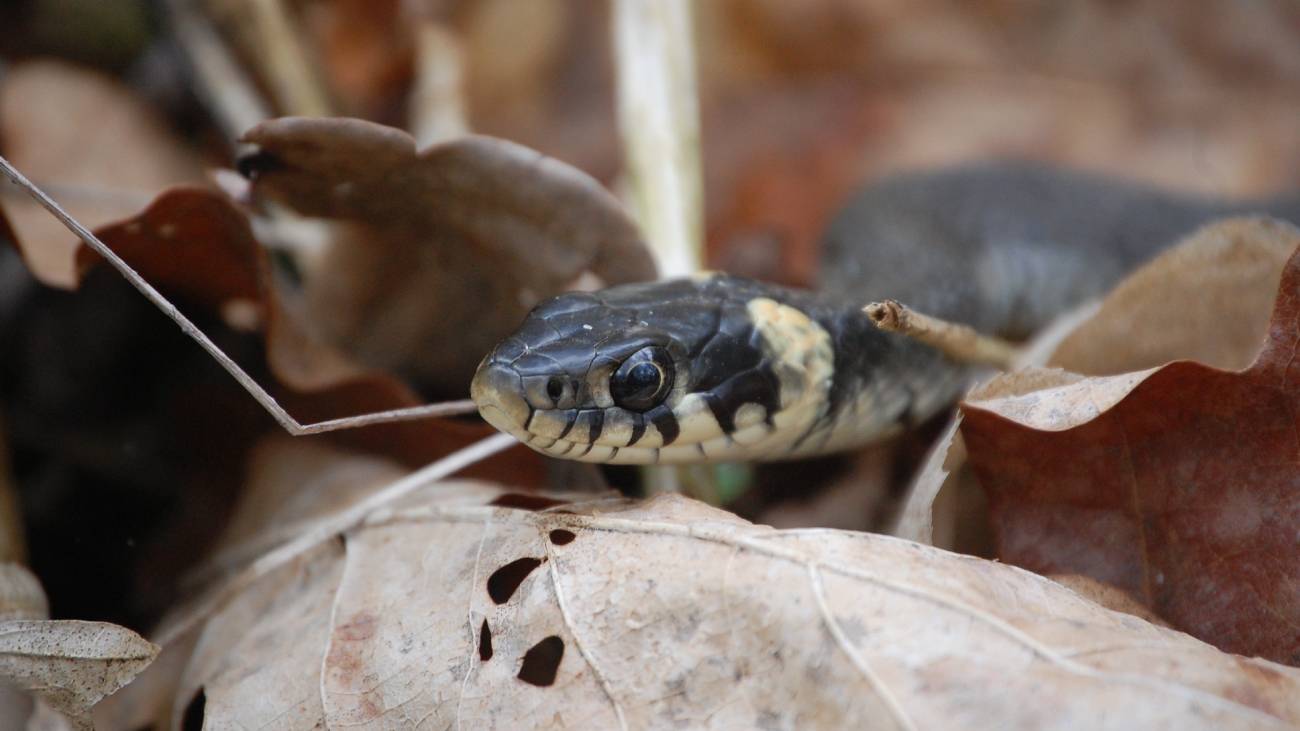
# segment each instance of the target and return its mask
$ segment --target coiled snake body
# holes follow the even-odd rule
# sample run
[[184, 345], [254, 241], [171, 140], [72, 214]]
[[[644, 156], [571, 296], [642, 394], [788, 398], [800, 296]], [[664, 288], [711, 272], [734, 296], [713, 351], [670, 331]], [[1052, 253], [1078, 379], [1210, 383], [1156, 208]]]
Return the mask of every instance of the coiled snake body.
[[860, 308], [872, 299], [897, 298], [921, 311], [1007, 337], [1026, 337], [1066, 309], [1105, 292], [1130, 270], [1202, 224], [1227, 215], [1265, 213], [1300, 222], [1300, 201], [1293, 198], [1231, 203], [1180, 195], [1094, 176], [1031, 165], [1001, 164], [895, 177], [862, 190], [839, 214], [826, 235], [819, 288], [812, 293], [721, 274], [560, 295], [537, 306], [519, 329], [483, 359], [470, 391], [485, 420], [547, 455], [585, 461], [635, 464], [787, 459], [845, 449], [879, 439], [930, 416], [955, 400], [973, 371], [910, 339], [877, 330]]

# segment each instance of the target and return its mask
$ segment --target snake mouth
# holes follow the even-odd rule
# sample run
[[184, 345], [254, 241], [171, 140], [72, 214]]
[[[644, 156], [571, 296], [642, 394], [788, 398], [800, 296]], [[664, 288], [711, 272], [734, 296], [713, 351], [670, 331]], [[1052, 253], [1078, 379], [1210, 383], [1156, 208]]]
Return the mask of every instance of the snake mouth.
[[496, 429], [509, 434], [526, 443], [532, 441], [527, 427], [534, 410], [522, 395], [523, 390], [519, 374], [507, 364], [493, 361], [489, 358], [479, 366], [472, 381], [470, 391], [471, 398], [478, 407], [481, 416]]
[[[594, 463], [651, 464], [663, 461], [683, 461], [679, 458], [669, 460], [676, 452], [664, 450], [664, 431], [672, 419], [671, 410], [666, 409], [658, 424], [622, 409], [587, 406], [582, 408], [557, 408], [555, 403], [530, 403], [524, 384], [525, 379], [510, 363], [489, 357], [479, 367], [471, 384], [471, 395], [484, 419], [495, 428], [513, 436], [534, 450], [553, 457]], [[692, 448], [689, 461], [699, 461]]]

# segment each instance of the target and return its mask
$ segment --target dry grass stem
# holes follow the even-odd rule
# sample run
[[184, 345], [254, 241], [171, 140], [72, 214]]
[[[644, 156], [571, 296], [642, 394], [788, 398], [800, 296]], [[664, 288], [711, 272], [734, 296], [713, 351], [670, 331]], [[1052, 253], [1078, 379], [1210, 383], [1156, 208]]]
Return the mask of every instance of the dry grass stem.
[[244, 9], [250, 16], [250, 30], [256, 35], [252, 47], [259, 49], [261, 66], [283, 112], [288, 115], [301, 116], [330, 116], [333, 112], [328, 94], [314, 70], [315, 66], [302, 42], [303, 33], [297, 29], [289, 10], [281, 0], [244, 0]]
[[415, 80], [410, 95], [410, 129], [419, 149], [466, 134], [469, 130], [467, 108], [463, 93], [464, 75], [460, 42], [449, 29], [438, 23], [422, 22], [416, 34], [416, 61]]
[[613, 26], [617, 67], [618, 111], [626, 164], [638, 220], [656, 257], [663, 277], [684, 276], [702, 268], [702, 188], [698, 99], [696, 95], [691, 4], [685, 0], [618, 0], [614, 3]]

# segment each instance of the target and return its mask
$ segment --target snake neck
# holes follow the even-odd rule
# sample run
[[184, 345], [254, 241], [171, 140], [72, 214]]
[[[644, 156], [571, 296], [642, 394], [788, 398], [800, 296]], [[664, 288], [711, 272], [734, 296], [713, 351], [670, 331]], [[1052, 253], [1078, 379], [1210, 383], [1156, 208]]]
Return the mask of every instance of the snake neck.
[[[793, 289], [724, 274], [710, 274], [694, 280], [707, 299], [719, 302], [718, 333], [733, 333], [732, 341], [753, 352], [741, 359], [756, 364], [738, 378], [726, 361], [735, 355], [715, 338], [698, 355], [689, 395], [675, 407], [679, 423], [719, 423], [722, 434], [697, 443], [698, 455], [682, 447], [661, 450], [660, 461], [706, 457], [712, 460], [792, 459], [840, 451], [880, 440], [926, 420], [955, 401], [976, 371], [970, 366], [954, 362], [931, 347], [907, 337], [879, 330], [861, 310], [865, 302], [836, 294]], [[718, 358], [711, 350], [720, 350], [727, 355]]]

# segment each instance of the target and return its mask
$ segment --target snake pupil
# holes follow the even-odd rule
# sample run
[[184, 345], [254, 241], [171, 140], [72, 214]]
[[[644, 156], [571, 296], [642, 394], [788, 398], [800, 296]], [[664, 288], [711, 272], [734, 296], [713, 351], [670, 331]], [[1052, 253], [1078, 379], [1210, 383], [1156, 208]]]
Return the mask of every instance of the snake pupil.
[[653, 408], [663, 400], [671, 388], [673, 379], [672, 361], [664, 349], [656, 346], [651, 346], [638, 351], [623, 362], [610, 379], [610, 392], [616, 404], [620, 407], [628, 410], [642, 412]]

